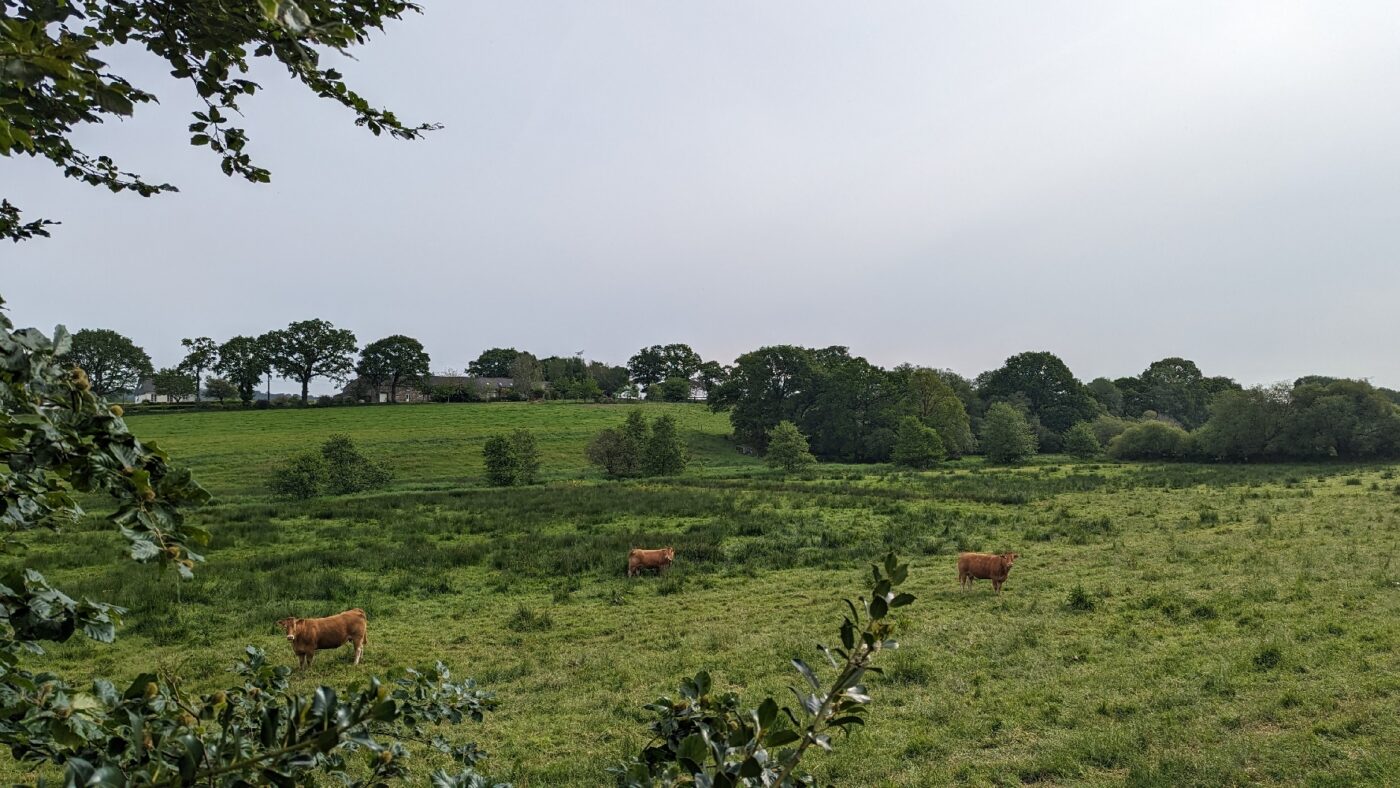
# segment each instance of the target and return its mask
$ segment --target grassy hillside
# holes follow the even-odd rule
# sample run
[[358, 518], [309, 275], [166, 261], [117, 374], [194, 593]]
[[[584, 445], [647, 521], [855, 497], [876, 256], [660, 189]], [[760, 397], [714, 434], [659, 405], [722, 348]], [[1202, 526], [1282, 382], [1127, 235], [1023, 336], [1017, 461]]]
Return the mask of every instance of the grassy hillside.
[[[371, 619], [365, 667], [350, 666], [347, 654], [325, 653], [296, 682], [305, 689], [439, 658], [500, 694], [501, 711], [452, 733], [488, 748], [490, 774], [528, 786], [606, 785], [605, 768], [645, 744], [646, 704], [701, 667], [748, 699], [788, 695], [790, 657], [814, 658], [813, 643], [834, 640], [840, 597], [858, 588], [863, 562], [895, 548], [913, 562], [910, 589], [920, 600], [900, 616], [902, 647], [873, 681], [871, 727], [811, 762], [821, 778], [838, 785], [1050, 784], [1215, 785], [1267, 784], [1385, 785], [1400, 771], [1400, 586], [1400, 482], [1396, 467], [1048, 464], [997, 470], [971, 460], [926, 473], [904, 474], [877, 467], [824, 466], [809, 479], [775, 477], [727, 446], [724, 418], [690, 406], [674, 406], [704, 471], [666, 480], [601, 483], [581, 466], [582, 445], [594, 430], [622, 420], [625, 408], [554, 405], [493, 405], [160, 416], [133, 420], [133, 427], [189, 461], [223, 500], [197, 515], [217, 536], [197, 579], [185, 584], [118, 560], [119, 539], [98, 522], [40, 541], [28, 559], [70, 591], [110, 599], [132, 609], [115, 646], [73, 641], [42, 660], [65, 673], [126, 678], [153, 662], [176, 669], [202, 687], [227, 681], [223, 671], [249, 642], [294, 663], [273, 621], [363, 606]], [[387, 493], [291, 503], [265, 499], [258, 482], [269, 461], [343, 431], [396, 468], [400, 485]], [[515, 425], [539, 428], [553, 482], [526, 489], [483, 489], [476, 480], [482, 436]], [[969, 593], [957, 589], [953, 555], [963, 549], [1016, 550], [1022, 555], [1000, 597], [985, 582]], [[678, 563], [666, 576], [628, 580], [622, 571], [628, 546], [675, 544]]]
[[519, 428], [536, 430], [546, 478], [576, 478], [585, 474], [584, 448], [590, 438], [604, 428], [620, 425], [631, 407], [641, 407], [650, 419], [663, 411], [675, 417], [688, 441], [696, 470], [744, 463], [746, 459], [724, 438], [730, 431], [727, 417], [698, 404], [651, 404], [628, 406], [543, 402], [307, 409], [282, 409], [133, 416], [127, 420], [132, 431], [146, 440], [153, 440], [195, 471], [203, 484], [219, 496], [260, 494], [270, 465], [293, 453], [316, 446], [332, 433], [348, 433], [367, 454], [390, 461], [395, 471], [397, 488], [420, 488], [478, 482], [482, 467], [481, 447], [490, 435]]

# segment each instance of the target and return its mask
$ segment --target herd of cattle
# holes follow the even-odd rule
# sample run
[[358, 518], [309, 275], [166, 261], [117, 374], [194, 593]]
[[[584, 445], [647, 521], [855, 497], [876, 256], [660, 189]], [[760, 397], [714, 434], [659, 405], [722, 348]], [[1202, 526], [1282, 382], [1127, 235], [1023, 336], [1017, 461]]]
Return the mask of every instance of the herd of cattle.
[[[309, 619], [289, 617], [278, 622], [298, 659], [299, 668], [309, 667], [317, 650], [334, 649], [350, 643], [354, 646], [353, 664], [360, 664], [367, 639], [367, 617], [363, 609], [355, 608], [333, 616]], [[957, 562], [957, 572], [960, 588], [968, 588], [978, 579], [991, 580], [994, 590], [999, 593], [1017, 557], [1016, 552], [1002, 554], [960, 553]], [[627, 575], [632, 578], [642, 571], [649, 570], [659, 573], [674, 562], [675, 552], [673, 546], [659, 549], [631, 549], [628, 554]]]

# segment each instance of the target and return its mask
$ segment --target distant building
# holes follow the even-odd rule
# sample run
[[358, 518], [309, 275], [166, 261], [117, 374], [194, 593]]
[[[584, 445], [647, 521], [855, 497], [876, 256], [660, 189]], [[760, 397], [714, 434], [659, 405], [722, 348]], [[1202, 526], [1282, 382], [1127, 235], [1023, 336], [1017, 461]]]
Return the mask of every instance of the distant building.
[[156, 393], [154, 383], [152, 379], [147, 378], [142, 380], [133, 393], [132, 401], [136, 403], [169, 403], [178, 401], [166, 395]]
[[[513, 378], [483, 378], [479, 377], [431, 375], [423, 379], [401, 382], [396, 388], [394, 401], [398, 403], [418, 403], [432, 401], [435, 397], [440, 400], [453, 401], [455, 392], [462, 392], [461, 400], [474, 399], [496, 399], [513, 390], [514, 382]], [[354, 378], [343, 389], [340, 396], [357, 401], [387, 403], [390, 397], [390, 386], [385, 382], [377, 387], [361, 378]]]

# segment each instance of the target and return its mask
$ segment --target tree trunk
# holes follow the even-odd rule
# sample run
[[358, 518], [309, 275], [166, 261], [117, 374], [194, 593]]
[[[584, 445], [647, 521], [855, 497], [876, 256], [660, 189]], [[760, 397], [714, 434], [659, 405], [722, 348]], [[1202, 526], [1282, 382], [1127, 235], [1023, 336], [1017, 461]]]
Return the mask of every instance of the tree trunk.
[[391, 377], [390, 386], [390, 404], [396, 404], [397, 401], [396, 396], [396, 391], [398, 379], [397, 376]]
[[196, 390], [195, 395], [197, 404], [198, 403], [202, 402], [201, 389], [201, 384], [203, 368], [196, 368]]
[[308, 398], [309, 378], [303, 378], [301, 382], [301, 401], [303, 405], [308, 404]]

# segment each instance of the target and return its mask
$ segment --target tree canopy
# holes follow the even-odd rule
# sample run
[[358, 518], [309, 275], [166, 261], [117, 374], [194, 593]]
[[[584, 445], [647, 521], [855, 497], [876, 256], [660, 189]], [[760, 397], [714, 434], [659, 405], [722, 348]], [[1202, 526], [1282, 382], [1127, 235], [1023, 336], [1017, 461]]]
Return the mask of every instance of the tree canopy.
[[318, 378], [327, 378], [334, 381], [344, 381], [353, 369], [352, 357], [356, 350], [356, 339], [351, 331], [334, 327], [330, 322], [319, 319], [293, 322], [285, 329], [274, 334], [269, 344], [271, 365], [283, 376], [301, 383], [301, 402], [308, 402], [309, 382]]
[[1093, 418], [1096, 411], [1094, 401], [1060, 358], [1050, 352], [1025, 352], [1008, 358], [1003, 366], [979, 376], [978, 392], [986, 402], [1023, 398], [1030, 414], [1049, 430], [1062, 433], [1076, 422]]
[[370, 343], [363, 348], [356, 371], [360, 376], [380, 382], [388, 382], [390, 389], [389, 402], [397, 402], [397, 389], [400, 383], [423, 379], [429, 374], [430, 358], [420, 341], [404, 335], [393, 335]]
[[658, 383], [669, 378], [681, 378], [689, 380], [696, 376], [703, 364], [701, 357], [687, 344], [669, 344], [667, 345], [655, 345], [641, 350], [628, 361], [629, 372], [633, 381], [643, 386]]
[[[188, 338], [181, 339], [181, 344], [187, 351], [178, 368], [192, 375], [197, 382], [203, 379], [205, 371], [211, 369], [218, 363], [218, 346], [210, 337], [199, 337], [194, 339]], [[195, 397], [198, 402], [201, 393], [196, 385]]]
[[[143, 50], [163, 62], [172, 76], [190, 84], [199, 101], [188, 129], [190, 145], [209, 148], [219, 159], [224, 173], [260, 183], [270, 180], [270, 172], [254, 163], [246, 150], [250, 137], [233, 119], [243, 116], [241, 102], [261, 87], [246, 77], [253, 60], [272, 60], [315, 95], [335, 101], [354, 113], [356, 123], [374, 133], [412, 140], [437, 126], [404, 124], [390, 111], [376, 108], [347, 85], [338, 71], [319, 64], [324, 51], [345, 51], [367, 41], [368, 32], [419, 7], [404, 0], [259, 0], [255, 3], [171, 3], [158, 0], [10, 0], [0, 16], [0, 156], [24, 155], [46, 159], [67, 176], [95, 186], [147, 196], [176, 190], [174, 186], [124, 171], [111, 158], [79, 148], [77, 141], [97, 138], [87, 127], [134, 114], [137, 106], [155, 101], [157, 97], [115, 71], [105, 61], [107, 49]], [[0, 200], [0, 237], [17, 241], [50, 234], [51, 219], [26, 220], [9, 200]]]
[[144, 378], [152, 376], [153, 368], [149, 355], [129, 338], [109, 329], [83, 329], [74, 334], [66, 345], [66, 354], [72, 362], [83, 369], [94, 393], [103, 398], [134, 392]]
[[474, 377], [502, 378], [511, 376], [511, 366], [519, 354], [515, 348], [491, 348], [481, 353], [476, 360], [469, 363], [467, 372]]

